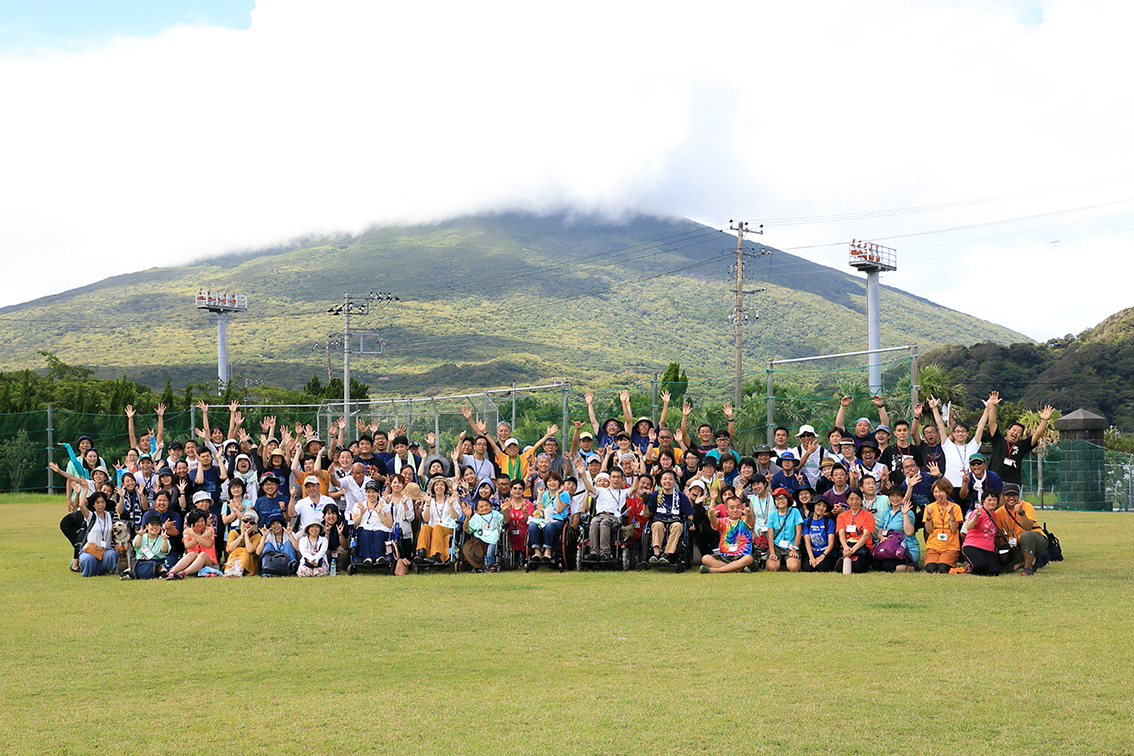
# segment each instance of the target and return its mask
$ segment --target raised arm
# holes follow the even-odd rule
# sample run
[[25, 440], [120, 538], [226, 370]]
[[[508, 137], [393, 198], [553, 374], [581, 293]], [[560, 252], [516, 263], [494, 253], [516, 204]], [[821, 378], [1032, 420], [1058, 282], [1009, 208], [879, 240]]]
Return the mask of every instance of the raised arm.
[[599, 434], [599, 424], [594, 411], [593, 402], [593, 393], [590, 391], [584, 391], [584, 399], [587, 406], [589, 419], [594, 433], [597, 437]]
[[973, 439], [979, 448], [983, 434], [991, 409], [995, 404], [991, 398], [985, 402], [985, 407], [975, 429]]
[[48, 467], [54, 472], [62, 476], [71, 483], [79, 487], [82, 492], [85, 492], [87, 483], [87, 479], [70, 473], [62, 469], [55, 462], [49, 462]]
[[1043, 436], [1054, 408], [1047, 404], [1039, 413], [1040, 418], [1040, 422], [1031, 437], [1031, 442], [1033, 447], [1038, 445]]
[[679, 428], [674, 437], [683, 451], [687, 451], [689, 447], [686, 440], [688, 438], [687, 433], [687, 420], [692, 410], [690, 403], [684, 400], [682, 407], [682, 416]]
[[735, 434], [735, 421], [734, 423], [735, 416], [734, 409], [731, 403], [726, 403], [721, 407], [727, 421], [727, 428], [730, 438]]
[[988, 419], [988, 432], [990, 438], [996, 435], [997, 429], [997, 406], [1001, 400], [998, 392], [994, 391], [990, 393], [989, 398], [985, 403]]
[[240, 414], [238, 410], [239, 404], [235, 400], [229, 404], [229, 417], [228, 430], [226, 436], [227, 439], [239, 440], [237, 430], [240, 424], [239, 420]]
[[203, 440], [212, 447], [211, 438], [211, 431], [208, 416], [208, 406], [203, 400], [199, 400], [196, 406], [201, 412], [202, 420]]
[[[124, 408], [127, 419], [128, 442], [131, 448], [138, 449], [138, 441], [136, 437], [134, 422], [135, 411], [131, 404]], [[148, 450], [139, 450], [143, 453], [148, 453]]]
[[879, 396], [875, 395], [871, 397], [871, 402], [877, 409], [879, 417], [879, 423], [888, 427], [890, 425], [888, 413], [885, 408], [883, 400]]
[[582, 421], [572, 421], [573, 429], [569, 449], [568, 458], [573, 458], [579, 452], [579, 438]]
[[593, 496], [596, 495], [596, 492], [585, 465], [580, 458], [576, 457], [573, 461], [573, 465], [576, 472], [576, 478], [582, 482], [587, 493]]
[[945, 439], [949, 438], [949, 434], [941, 414], [940, 407], [940, 402], [934, 397], [929, 397], [928, 402], [934, 417], [935, 423], [938, 429], [940, 439], [943, 444]]
[[[155, 407], [156, 419], [156, 423], [154, 435], [154, 439], [155, 449], [159, 449], [163, 448], [164, 414], [166, 407], [164, 404], [160, 403]], [[142, 450], [143, 453], [149, 450]]]
[[839, 407], [836, 414], [835, 421], [835, 427], [846, 429], [845, 418], [846, 409], [849, 405], [851, 400], [849, 396], [844, 395], [839, 400]]
[[624, 428], [627, 434], [631, 434], [633, 427], [634, 421], [630, 403], [630, 395], [628, 389], [621, 389], [619, 392], [619, 397], [622, 408], [624, 421]]
[[659, 395], [662, 400], [662, 405], [659, 416], [657, 428], [660, 428], [665, 426], [666, 419], [668, 414], [671, 395], [668, 390], [662, 390]]
[[919, 426], [923, 408], [923, 404], [919, 402], [913, 406], [913, 421], [910, 428], [911, 432], [912, 444], [918, 446], [921, 442], [921, 438], [919, 432]]

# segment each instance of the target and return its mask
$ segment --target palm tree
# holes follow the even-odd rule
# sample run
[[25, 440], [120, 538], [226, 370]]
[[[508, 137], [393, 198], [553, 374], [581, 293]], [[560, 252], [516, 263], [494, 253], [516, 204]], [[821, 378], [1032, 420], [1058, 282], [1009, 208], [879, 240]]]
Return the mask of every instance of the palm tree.
[[[1057, 409], [1045, 408], [1049, 413], [1048, 425], [1040, 438], [1036, 449], [1037, 469], [1037, 490], [1039, 497], [1039, 505], [1042, 510], [1044, 500], [1043, 462], [1048, 447], [1057, 444], [1059, 439], [1059, 431], [1054, 428], [1054, 421], [1062, 415]], [[1028, 410], [1021, 413], [1017, 421], [1024, 426], [1026, 435], [1031, 436], [1039, 426], [1042, 420], [1040, 411]]]

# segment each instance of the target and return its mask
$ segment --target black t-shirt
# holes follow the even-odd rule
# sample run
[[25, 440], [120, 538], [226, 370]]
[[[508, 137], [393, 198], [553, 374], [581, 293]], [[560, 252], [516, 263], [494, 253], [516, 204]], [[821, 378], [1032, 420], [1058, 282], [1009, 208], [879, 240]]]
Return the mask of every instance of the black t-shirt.
[[924, 467], [924, 458], [920, 447], [912, 444], [906, 447], [900, 447], [895, 443], [887, 447], [881, 454], [880, 461], [890, 470], [889, 477], [891, 484], [899, 486], [904, 479], [904, 474], [902, 470], [902, 463], [905, 457], [909, 456], [913, 458], [919, 469]]
[[1023, 436], [1015, 443], [1009, 444], [999, 429], [991, 438], [991, 452], [988, 465], [989, 470], [997, 474], [1004, 483], [1013, 483], [1019, 485], [1021, 481], [1021, 465], [1022, 459], [1033, 451], [1034, 447], [1030, 436]]
[[940, 443], [930, 446], [926, 441], [922, 440], [917, 447], [922, 456], [923, 469], [927, 469], [931, 463], [936, 463], [940, 474], [944, 477], [946, 469], [946, 458]]

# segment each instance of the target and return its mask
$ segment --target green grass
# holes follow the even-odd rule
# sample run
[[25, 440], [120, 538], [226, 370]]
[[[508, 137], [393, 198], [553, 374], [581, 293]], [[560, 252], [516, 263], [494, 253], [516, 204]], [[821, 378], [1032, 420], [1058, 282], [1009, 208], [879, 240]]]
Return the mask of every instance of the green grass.
[[113, 578], [82, 579], [66, 571], [67, 550], [56, 525], [63, 507], [36, 503], [0, 506], [0, 660], [0, 753], [125, 753], [426, 754], [448, 753], [599, 754], [713, 753], [842, 754], [1128, 754], [1133, 750], [1130, 547], [1134, 518], [1121, 514], [1045, 513], [1069, 557], [1032, 578], [900, 575], [501, 574], [497, 575], [341, 576], [331, 580], [265, 579], [121, 582]]

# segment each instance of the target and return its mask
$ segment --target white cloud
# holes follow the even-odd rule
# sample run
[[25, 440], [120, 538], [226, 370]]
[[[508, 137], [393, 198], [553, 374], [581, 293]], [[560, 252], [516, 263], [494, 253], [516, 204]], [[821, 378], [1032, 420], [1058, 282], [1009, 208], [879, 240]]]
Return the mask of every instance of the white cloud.
[[[1134, 62], [1126, 38], [1134, 9], [1105, 3], [952, 2], [782, 3], [575, 3], [406, 4], [261, 0], [248, 31], [182, 25], [150, 39], [121, 38], [91, 51], [0, 57], [1, 143], [5, 145], [0, 246], [11, 273], [0, 282], [0, 304], [14, 303], [119, 273], [326, 231], [358, 231], [376, 223], [429, 221], [496, 208], [640, 210], [686, 215], [708, 222], [823, 216], [1009, 195], [1055, 186], [1058, 190], [918, 214], [797, 225], [769, 223], [764, 242], [786, 249], [860, 237], [882, 238], [1134, 198], [1134, 169], [1128, 132], [1134, 109], [1125, 79]], [[1076, 214], [895, 241], [901, 268], [884, 282], [1042, 338], [1081, 330], [1131, 302], [1121, 280], [1130, 267], [1121, 252], [1132, 240], [1133, 203]], [[1054, 290], [1079, 276], [1097, 276], [1101, 292], [1073, 305], [1060, 300]], [[843, 247], [800, 251], [811, 259], [845, 267]]]

